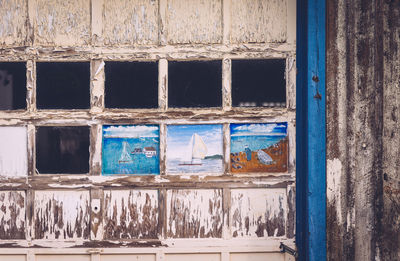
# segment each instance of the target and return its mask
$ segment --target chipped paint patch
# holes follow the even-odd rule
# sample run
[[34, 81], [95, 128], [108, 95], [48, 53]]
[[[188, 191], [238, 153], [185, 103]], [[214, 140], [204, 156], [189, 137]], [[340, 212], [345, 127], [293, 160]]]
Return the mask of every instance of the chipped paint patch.
[[22, 45], [26, 42], [27, 30], [27, 5], [25, 0], [8, 0], [6, 1], [0, 1], [0, 46], [17, 46]]
[[189, 1], [173, 0], [168, 0], [167, 9], [167, 35], [169, 44], [184, 43], [222, 43], [222, 0], [193, 0]]
[[21, 191], [0, 191], [0, 240], [11, 239], [25, 239], [25, 192]]
[[90, 1], [82, 0], [36, 0], [37, 3], [35, 13], [35, 43], [39, 44], [48, 45], [69, 46], [90, 44]]
[[167, 190], [167, 237], [172, 238], [221, 238], [222, 236], [223, 215], [222, 202], [222, 190], [218, 189], [210, 190], [212, 189], [196, 190], [185, 189], [181, 190]]
[[149, 1], [147, 0], [107, 0], [104, 4], [104, 18], [103, 27], [104, 43], [107, 45], [122, 45], [145, 44], [157, 44], [158, 40], [158, 1], [154, 0]]
[[233, 189], [231, 192], [231, 211], [230, 216], [232, 236], [237, 237], [281, 237], [285, 235], [287, 201], [285, 189]]
[[237, 43], [246, 43], [255, 42], [259, 43], [266, 42], [285, 42], [287, 37], [287, 5], [286, 1], [280, 0], [236, 0], [232, 2], [231, 14], [232, 16], [232, 32], [231, 41]]
[[340, 189], [342, 174], [342, 164], [340, 160], [336, 158], [332, 160], [328, 159], [327, 162], [327, 204], [329, 204], [333, 206], [335, 206], [337, 220], [341, 225], [343, 221], [341, 202], [340, 198], [341, 196], [341, 187]]
[[36, 239], [66, 240], [69, 239], [89, 239], [90, 231], [89, 223], [90, 221], [90, 196], [88, 191], [35, 191], [34, 214], [35, 223], [34, 230]]
[[109, 190], [104, 192], [104, 204], [105, 208], [104, 227], [104, 237], [107, 239], [155, 239], [159, 236], [157, 234], [158, 222], [158, 190]]

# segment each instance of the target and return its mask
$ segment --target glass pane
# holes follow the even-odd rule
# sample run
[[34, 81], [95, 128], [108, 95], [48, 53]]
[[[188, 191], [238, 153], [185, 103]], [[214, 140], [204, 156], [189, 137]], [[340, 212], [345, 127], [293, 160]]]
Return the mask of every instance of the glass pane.
[[222, 61], [172, 61], [168, 63], [168, 103], [170, 107], [180, 108], [185, 107], [221, 107], [222, 103]]
[[36, 167], [39, 173], [48, 174], [83, 174], [89, 172], [89, 127], [85, 126], [79, 127], [49, 127], [38, 127], [36, 134]]
[[158, 108], [158, 66], [157, 62], [107, 62], [105, 68], [105, 107], [110, 108]]
[[37, 109], [88, 109], [90, 106], [90, 62], [39, 62], [37, 65]]
[[26, 109], [26, 66], [25, 62], [0, 62], [0, 110], [7, 110]]
[[285, 69], [285, 59], [270, 59], [266, 60], [232, 60], [232, 102], [233, 106], [246, 107], [262, 106], [269, 107], [284, 107], [286, 103], [286, 92]]

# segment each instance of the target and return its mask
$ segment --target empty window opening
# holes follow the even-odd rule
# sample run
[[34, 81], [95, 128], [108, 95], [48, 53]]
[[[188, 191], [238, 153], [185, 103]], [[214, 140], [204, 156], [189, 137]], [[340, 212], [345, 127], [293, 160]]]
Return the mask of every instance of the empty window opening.
[[170, 107], [181, 108], [186, 107], [221, 107], [222, 103], [222, 63], [219, 59], [218, 61], [173, 61], [169, 62], [168, 67], [169, 76], [168, 81], [168, 102]]
[[232, 60], [232, 102], [233, 106], [246, 107], [253, 107], [257, 106], [268, 107], [284, 107], [286, 104], [286, 92], [285, 69], [285, 59], [267, 59], [265, 60]]
[[105, 71], [105, 107], [110, 108], [158, 108], [158, 66], [157, 62], [106, 62]]
[[73, 127], [37, 127], [36, 138], [36, 168], [39, 173], [48, 174], [84, 174], [89, 172], [89, 127], [85, 126]]
[[0, 62], [0, 110], [9, 110], [26, 109], [26, 62]]
[[90, 105], [90, 62], [37, 62], [37, 109], [88, 109]]

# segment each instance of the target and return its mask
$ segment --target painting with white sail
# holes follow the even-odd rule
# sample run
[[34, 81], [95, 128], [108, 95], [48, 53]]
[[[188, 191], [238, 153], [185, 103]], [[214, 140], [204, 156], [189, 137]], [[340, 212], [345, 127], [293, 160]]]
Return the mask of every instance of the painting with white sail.
[[223, 170], [222, 165], [222, 125], [171, 125], [167, 127], [167, 173], [222, 173]]

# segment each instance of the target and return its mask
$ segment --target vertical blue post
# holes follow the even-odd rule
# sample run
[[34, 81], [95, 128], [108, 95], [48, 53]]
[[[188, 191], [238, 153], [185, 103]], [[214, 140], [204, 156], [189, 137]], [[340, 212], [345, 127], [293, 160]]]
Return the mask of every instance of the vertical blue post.
[[300, 256], [299, 260], [321, 261], [326, 260], [326, 148], [325, 85], [325, 27], [326, 13], [325, 0], [299, 0], [297, 6], [297, 65], [298, 69], [297, 82], [297, 128], [296, 132], [297, 146], [296, 166], [297, 174], [296, 186], [297, 192], [296, 240]]

